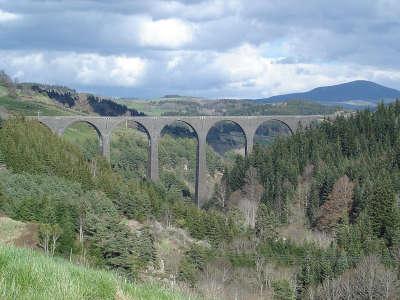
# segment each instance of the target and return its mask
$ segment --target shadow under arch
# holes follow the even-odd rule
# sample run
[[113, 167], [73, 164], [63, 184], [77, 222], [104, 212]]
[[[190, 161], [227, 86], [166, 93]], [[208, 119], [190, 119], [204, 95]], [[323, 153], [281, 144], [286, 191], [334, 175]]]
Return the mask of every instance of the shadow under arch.
[[143, 129], [143, 132], [146, 133], [148, 139], [150, 140], [150, 134], [146, 126], [141, 122], [136, 120], [127, 119], [123, 120], [122, 120], [114, 125], [111, 131], [111, 135], [117, 128], [130, 123], [134, 123], [138, 125], [138, 129], [139, 128]]
[[194, 134], [190, 137], [195, 137], [197, 142], [199, 142], [199, 138], [198, 133], [194, 126], [190, 123], [184, 120], [178, 119], [175, 120], [163, 126], [160, 131], [160, 137], [161, 137], [167, 132], [164, 132], [175, 125], [173, 124], [180, 124], [184, 125], [192, 130]]
[[126, 178], [130, 179], [134, 178], [139, 179], [150, 179], [150, 163], [151, 155], [150, 150], [151, 144], [151, 137], [147, 128], [139, 121], [129, 119], [125, 119], [115, 124], [110, 132], [110, 160], [111, 166]]
[[[290, 125], [289, 125], [285, 122], [283, 120], [277, 119], [271, 119], [271, 121], [277, 122], [279, 123], [286, 128], [287, 128], [291, 135], [295, 134], [294, 133], [294, 130], [292, 129]], [[264, 121], [263, 123], [265, 123]], [[260, 125], [262, 125], [261, 123]]]
[[[63, 138], [79, 146], [84, 153], [85, 157], [89, 160], [93, 158], [97, 155], [103, 153], [103, 147], [104, 143], [103, 138], [101, 132], [96, 125], [88, 120], [81, 119], [83, 120], [75, 120], [67, 125], [63, 130], [61, 134], [62, 138]], [[93, 129], [96, 133], [97, 139], [93, 139], [92, 135]]]
[[193, 125], [186, 121], [178, 118], [164, 125], [161, 129], [159, 135], [158, 153], [159, 157], [160, 180], [169, 189], [175, 189], [182, 192], [183, 196], [197, 199], [199, 183], [199, 136], [197, 130]]
[[285, 136], [289, 136], [293, 134], [292, 128], [287, 124], [281, 120], [277, 119], [273, 119], [264, 121], [258, 125], [254, 133], [254, 144], [259, 144], [257, 145], [265, 146], [272, 143], [276, 138]]
[[[216, 139], [216, 135], [219, 134], [226, 135], [224, 134], [232, 135], [233, 132], [237, 139], [240, 135], [243, 139], [240, 144], [243, 144], [243, 152], [244, 156], [246, 153], [248, 138], [244, 129], [241, 124], [233, 120], [228, 119], [224, 119], [214, 123], [208, 130], [206, 136], [206, 143], [212, 147], [218, 154], [223, 155], [226, 151], [222, 144], [222, 148], [213, 147], [212, 143], [218, 142], [218, 139]], [[233, 139], [229, 140], [229, 139], [220, 140], [219, 142], [227, 142], [231, 144], [233, 150], [237, 144]], [[237, 128], [235, 129], [232, 128]]]

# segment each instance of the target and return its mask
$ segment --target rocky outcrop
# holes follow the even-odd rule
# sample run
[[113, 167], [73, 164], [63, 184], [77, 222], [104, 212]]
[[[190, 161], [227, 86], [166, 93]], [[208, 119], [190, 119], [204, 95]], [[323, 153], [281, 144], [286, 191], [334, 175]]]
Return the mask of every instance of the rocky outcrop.
[[50, 98], [58, 102], [71, 108], [76, 105], [75, 104], [79, 97], [75, 90], [70, 89], [65, 87], [57, 86], [52, 86], [36, 84], [33, 84], [31, 87], [32, 91], [40, 93], [45, 94]]
[[29, 90], [34, 93], [39, 93], [45, 95], [60, 104], [69, 108], [77, 109], [88, 113], [93, 112], [103, 116], [121, 116], [125, 115], [130, 116], [142, 116], [144, 114], [134, 109], [130, 109], [126, 106], [115, 102], [111, 99], [97, 96], [91, 94], [79, 93], [73, 89], [61, 86], [46, 85], [33, 83], [34, 84], [24, 83], [18, 86], [25, 91]]

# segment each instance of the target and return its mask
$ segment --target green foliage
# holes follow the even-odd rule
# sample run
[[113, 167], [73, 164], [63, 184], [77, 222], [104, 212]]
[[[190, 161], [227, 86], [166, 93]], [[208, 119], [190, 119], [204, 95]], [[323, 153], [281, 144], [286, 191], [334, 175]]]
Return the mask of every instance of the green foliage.
[[272, 283], [272, 287], [274, 291], [274, 299], [281, 300], [292, 300], [296, 299], [295, 290], [294, 292], [293, 286], [292, 288], [287, 280], [280, 280], [278, 281], [273, 281]]
[[54, 175], [71, 179], [80, 182], [85, 186], [89, 187], [92, 183], [90, 171], [82, 155], [76, 147], [70, 144], [65, 142], [54, 135], [45, 127], [35, 121], [31, 121], [20, 118], [13, 118], [6, 121], [0, 131], [0, 150], [4, 156], [7, 167], [15, 172], [27, 172], [35, 174], [43, 174]]
[[101, 150], [100, 147], [100, 143], [99, 136], [93, 126], [85, 122], [78, 122], [66, 128], [63, 135], [64, 139], [73, 144], [80, 149], [84, 156], [85, 160], [92, 160], [99, 155]]
[[[387, 170], [388, 174], [383, 177], [389, 177], [392, 187], [385, 185], [380, 189], [386, 189], [384, 204], [386, 210], [374, 210], [385, 219], [389, 219], [389, 211], [392, 211], [391, 220], [396, 220], [397, 209], [393, 209], [393, 194], [400, 191], [399, 177], [400, 171], [397, 159], [400, 148], [400, 139], [397, 133], [400, 126], [397, 120], [400, 115], [400, 101], [388, 106], [380, 105], [376, 112], [362, 111], [347, 118], [339, 117], [333, 122], [324, 122], [306, 131], [299, 131], [289, 138], [280, 139], [265, 149], [256, 146], [253, 153], [246, 161], [238, 160], [235, 166], [231, 168], [226, 176], [231, 189], [235, 190], [243, 185], [243, 181], [245, 169], [252, 165], [258, 169], [259, 178], [265, 189], [263, 202], [273, 209], [281, 221], [285, 221], [289, 202], [297, 185], [298, 178], [306, 170], [312, 170], [311, 177], [312, 187], [308, 198], [307, 211], [310, 224], [314, 224], [319, 207], [324, 203], [338, 177], [346, 175], [356, 183], [355, 194], [355, 199], [350, 218], [352, 223], [366, 207], [375, 201], [373, 191], [376, 187], [371, 187], [371, 182], [375, 181], [376, 177], [382, 177], [382, 170]], [[374, 234], [379, 235], [376, 230]]]
[[[46, 244], [46, 251], [53, 252], [49, 240], [54, 236], [55, 228], [59, 226], [62, 230], [57, 238], [55, 252], [65, 256], [72, 254], [79, 255], [83, 251], [88, 254], [87, 260], [93, 264], [117, 270], [135, 277], [148, 266], [156, 263], [155, 241], [151, 231], [146, 227], [140, 230], [133, 230], [122, 221], [124, 216], [141, 221], [164, 218], [167, 212], [173, 224], [187, 229], [194, 237], [207, 240], [215, 246], [231, 239], [238, 231], [234, 215], [228, 215], [215, 211], [208, 212], [200, 210], [190, 202], [184, 201], [180, 193], [169, 191], [164, 188], [145, 181], [127, 180], [116, 174], [105, 160], [96, 158], [88, 163], [80, 151], [65, 140], [57, 137], [36, 122], [19, 119], [13, 119], [6, 122], [0, 133], [15, 145], [11, 149], [2, 143], [0, 149], [6, 149], [6, 161], [12, 166], [11, 171], [0, 172], [0, 189], [5, 191], [0, 202], [0, 210], [15, 219], [42, 223], [40, 232], [41, 244]], [[73, 176], [69, 169], [75, 169], [87, 176]], [[29, 138], [25, 139], [21, 137], [32, 130]], [[66, 157], [66, 163], [59, 161]], [[26, 161], [20, 161], [21, 156]]]
[[259, 236], [262, 231], [273, 232], [274, 227], [271, 216], [276, 216], [277, 225], [288, 221], [288, 211], [300, 178], [311, 186], [305, 204], [309, 226], [315, 226], [320, 208], [326, 201], [338, 179], [345, 175], [354, 183], [353, 199], [349, 213], [341, 218], [340, 224], [336, 224], [336, 241], [328, 249], [324, 250], [305, 245], [299, 246], [279, 240], [262, 239], [258, 251], [275, 261], [288, 264], [300, 264], [298, 282], [301, 294], [311, 285], [320, 283], [325, 280], [339, 275], [347, 268], [354, 267], [363, 255], [378, 254], [387, 265], [392, 265], [395, 260], [394, 254], [399, 244], [400, 224], [399, 208], [396, 203], [400, 190], [400, 139], [399, 133], [400, 101], [388, 105], [379, 105], [376, 111], [361, 111], [348, 117], [339, 117], [334, 121], [312, 126], [309, 130], [300, 130], [290, 137], [278, 139], [272, 144], [265, 148], [255, 146], [253, 153], [246, 160], [238, 160], [225, 176], [232, 191], [244, 185], [243, 179], [247, 168], [253, 166], [257, 169], [260, 181], [264, 187], [263, 204], [259, 207], [256, 232]]
[[192, 237], [202, 240], [203, 239], [208, 240], [212, 245], [217, 246], [224, 242], [230, 242], [240, 231], [240, 224], [236, 221], [238, 221], [237, 217], [234, 211], [231, 211], [227, 214], [212, 210], [208, 212], [197, 208], [196, 206], [191, 203], [186, 203], [181, 201], [177, 201], [172, 204], [172, 212], [175, 219], [175, 223], [179, 226], [187, 229]]
[[257, 213], [255, 228], [256, 234], [262, 241], [268, 240], [277, 240], [278, 234], [276, 228], [278, 224], [274, 211], [267, 206], [263, 203], [261, 203], [258, 208]]
[[394, 191], [393, 186], [388, 175], [385, 174], [377, 177], [374, 183], [373, 191], [368, 203], [367, 212], [370, 220], [373, 233], [378, 237], [384, 238], [390, 247], [395, 242], [399, 242], [397, 239], [399, 232], [399, 212], [396, 206], [395, 192]]
[[238, 155], [235, 158], [235, 163], [231, 169], [226, 169], [225, 172], [224, 176], [225, 176], [229, 186], [230, 190], [234, 191], [242, 187], [244, 183], [246, 172], [248, 168], [248, 163], [242, 156]]
[[128, 300], [139, 299], [165, 300], [170, 299], [190, 299], [190, 297], [158, 285], [150, 284], [131, 283], [125, 279], [118, 276], [114, 273], [107, 271], [82, 267], [74, 265], [62, 259], [50, 258], [40, 254], [36, 251], [5, 246], [0, 244], [0, 272], [1, 276], [0, 285], [0, 298], [5, 300], [12, 299], [41, 299], [45, 300], [56, 299], [85, 299], [89, 300], [94, 299], [102, 300], [111, 299], [126, 299]]
[[63, 231], [61, 228], [58, 224], [40, 224], [39, 229], [39, 234], [40, 244], [46, 254], [52, 253], [50, 255], [54, 255], [57, 245], [59, 237], [61, 236]]
[[149, 101], [133, 100], [118, 100], [117, 102], [146, 113], [150, 115], [191, 116], [214, 115], [277, 115], [294, 114], [292, 115], [313, 114], [329, 114], [333, 113], [339, 109], [338, 107], [329, 106], [325, 106], [317, 103], [298, 100], [290, 101], [279, 104], [264, 104], [249, 100], [237, 100], [229, 99], [201, 101], [195, 98], [175, 95]]
[[29, 101], [18, 99], [14, 97], [10, 97], [9, 95], [3, 96], [0, 93], [0, 106], [4, 108], [8, 111], [16, 115], [32, 116], [36, 116], [39, 111], [41, 115], [52, 116], [57, 116], [70, 115], [71, 112], [63, 109], [55, 105], [50, 105], [43, 103], [39, 101], [33, 101], [30, 99]]
[[207, 249], [200, 245], [193, 244], [190, 248], [185, 254], [185, 257], [181, 263], [179, 267], [179, 279], [187, 282], [192, 286], [194, 286], [197, 280], [197, 277], [200, 271], [204, 269], [205, 265], [210, 258], [211, 252]]
[[113, 131], [111, 142], [111, 163], [115, 171], [116, 170], [126, 178], [143, 178], [147, 175], [148, 155], [148, 138], [145, 133], [142, 133], [135, 129], [127, 129], [119, 128]]

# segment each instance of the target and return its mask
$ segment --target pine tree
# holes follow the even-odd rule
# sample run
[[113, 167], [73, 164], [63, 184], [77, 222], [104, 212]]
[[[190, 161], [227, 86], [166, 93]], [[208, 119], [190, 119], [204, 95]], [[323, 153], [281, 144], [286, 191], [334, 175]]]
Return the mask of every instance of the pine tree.
[[302, 293], [307, 290], [307, 289], [313, 282], [313, 275], [312, 260], [308, 253], [306, 253], [306, 255], [301, 265], [300, 270], [297, 277], [298, 285], [300, 289], [300, 293]]
[[0, 168], [2, 168], [5, 164], [5, 156], [2, 151], [0, 147]]
[[257, 211], [257, 214], [255, 227], [256, 233], [259, 239], [263, 241], [270, 240], [275, 240], [278, 234], [276, 229], [277, 225], [276, 217], [275, 217], [274, 213], [268, 206], [263, 203], [261, 203]]
[[349, 266], [348, 259], [345, 251], [341, 250], [338, 250], [338, 251], [335, 264], [334, 267], [334, 274], [337, 276], [342, 274]]
[[395, 236], [398, 229], [398, 217], [397, 208], [395, 204], [395, 195], [391, 181], [387, 173], [381, 176], [377, 176], [369, 202], [368, 209], [368, 213], [370, 217], [373, 232], [377, 237], [384, 238], [388, 245], [392, 245]]

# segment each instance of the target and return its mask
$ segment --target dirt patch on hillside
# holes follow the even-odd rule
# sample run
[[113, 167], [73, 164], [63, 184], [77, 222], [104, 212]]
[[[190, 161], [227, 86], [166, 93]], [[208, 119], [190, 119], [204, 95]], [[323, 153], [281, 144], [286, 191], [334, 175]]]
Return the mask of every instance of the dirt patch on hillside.
[[34, 248], [38, 248], [38, 243], [39, 239], [38, 232], [38, 228], [39, 228], [37, 224], [30, 223], [26, 224], [25, 229], [19, 237], [14, 240], [14, 244], [19, 247]]
[[38, 240], [38, 225], [33, 223], [26, 223], [14, 220], [6, 216], [2, 215], [0, 217], [0, 242], [13, 245], [20, 247], [33, 248], [37, 248]]

